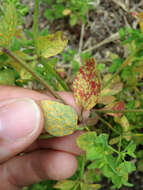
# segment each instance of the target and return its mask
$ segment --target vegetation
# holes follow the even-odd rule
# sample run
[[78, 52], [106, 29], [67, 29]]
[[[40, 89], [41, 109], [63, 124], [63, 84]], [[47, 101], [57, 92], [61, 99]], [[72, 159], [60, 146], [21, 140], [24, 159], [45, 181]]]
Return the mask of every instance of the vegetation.
[[[121, 41], [121, 46], [128, 48], [128, 55], [125, 59], [117, 55], [112, 55], [112, 63], [108, 65], [101, 63], [97, 65], [95, 60], [91, 56], [92, 53], [85, 53], [80, 50], [79, 52], [70, 48], [63, 52], [61, 56], [55, 56], [64, 50], [67, 45], [68, 39], [62, 30], [50, 35], [48, 30], [43, 29], [40, 31], [38, 27], [38, 22], [39, 0], [35, 0], [35, 8], [33, 18], [33, 31], [22, 28], [22, 16], [28, 12], [28, 8], [24, 6], [17, 0], [3, 0], [0, 7], [1, 11], [0, 28], [0, 84], [7, 85], [25, 87], [32, 86], [33, 89], [40, 90], [49, 90], [55, 97], [59, 99], [57, 92], [61, 90], [68, 91], [72, 89], [76, 102], [82, 109], [82, 113], [86, 110], [90, 111], [90, 117], [85, 121], [82, 114], [79, 118], [81, 126], [77, 126], [77, 116], [73, 109], [68, 106], [69, 116], [67, 119], [67, 115], [63, 117], [63, 123], [58, 125], [63, 129], [68, 124], [75, 127], [70, 133], [76, 130], [85, 130], [85, 133], [77, 139], [77, 144], [81, 149], [85, 151], [84, 155], [78, 157], [79, 165], [76, 174], [70, 179], [57, 182], [47, 180], [47, 181], [24, 188], [23, 190], [57, 189], [66, 190], [96, 190], [102, 188], [101, 181], [103, 176], [109, 179], [112, 184], [112, 189], [120, 188], [124, 185], [129, 187], [133, 185], [129, 181], [129, 174], [134, 171], [141, 169], [143, 162], [143, 151], [139, 149], [139, 145], [142, 145], [143, 136], [142, 132], [143, 118], [143, 101], [142, 88], [143, 84], [142, 80], [143, 76], [142, 72], [143, 64], [143, 14], [141, 13], [134, 15], [138, 20], [140, 28], [136, 29], [124, 27], [120, 29], [119, 33]], [[81, 0], [55, 0], [52, 5], [53, 0], [41, 0], [42, 5], [48, 4], [44, 14], [46, 18], [52, 22], [57, 19], [68, 17], [70, 26], [73, 26], [79, 22], [86, 25], [86, 16], [89, 10], [93, 8], [94, 1], [90, 0], [83, 1]], [[72, 75], [73, 81], [64, 80], [65, 70], [61, 71], [56, 69], [56, 65], [61, 57], [63, 63], [71, 62]], [[51, 107], [56, 106], [65, 113], [67, 109], [62, 99], [63, 104], [57, 103], [52, 103]], [[83, 64], [74, 59], [77, 53]], [[60, 136], [60, 133], [53, 131], [51, 135]], [[45, 119], [50, 120], [45, 113]], [[57, 114], [53, 113], [56, 121]], [[46, 131], [50, 133], [49, 127]], [[43, 107], [46, 113], [47, 108]], [[48, 102], [43, 106], [48, 106]], [[71, 82], [73, 83], [71, 88]]]

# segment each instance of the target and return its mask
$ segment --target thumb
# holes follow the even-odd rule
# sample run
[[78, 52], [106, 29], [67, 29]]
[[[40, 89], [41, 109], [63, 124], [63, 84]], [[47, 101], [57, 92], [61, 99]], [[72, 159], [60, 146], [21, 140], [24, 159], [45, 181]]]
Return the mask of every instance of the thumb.
[[21, 152], [34, 142], [41, 132], [42, 131], [43, 121], [42, 113], [39, 107], [34, 100], [28, 98], [24, 98], [22, 99], [13, 99], [5, 101], [0, 101], [0, 163], [4, 161]]

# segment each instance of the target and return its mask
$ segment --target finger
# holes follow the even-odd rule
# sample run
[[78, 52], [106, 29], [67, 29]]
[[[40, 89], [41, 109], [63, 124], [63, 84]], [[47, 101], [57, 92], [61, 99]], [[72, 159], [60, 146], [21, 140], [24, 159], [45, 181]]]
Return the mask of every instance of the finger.
[[18, 156], [13, 159], [10, 160], [6, 163], [0, 166], [0, 178], [2, 182], [1, 184], [0, 182], [0, 189], [15, 190], [17, 190], [24, 186], [39, 182], [42, 180], [46, 179], [50, 179], [59, 180], [71, 177], [73, 175], [77, 168], [77, 161], [75, 157], [71, 154], [65, 153], [66, 152], [54, 151], [51, 150], [47, 151], [39, 151], [35, 152], [22, 156]]
[[15, 98], [28, 98], [26, 97], [36, 100], [48, 99], [47, 98], [51, 100], [55, 100], [56, 99], [51, 96], [50, 97], [43, 93], [27, 89], [18, 87], [2, 86], [0, 86], [0, 100], [5, 100]]
[[[78, 155], [82, 154], [83, 152], [77, 145], [76, 141], [78, 137], [82, 134], [84, 133], [81, 131], [76, 131], [76, 132], [70, 135], [64, 137], [56, 138], [56, 137], [48, 139], [43, 140], [39, 140], [37, 144], [38, 147], [42, 149], [44, 148], [45, 149], [49, 148], [51, 149], [63, 151], [68, 152], [73, 154]], [[33, 147], [34, 149], [34, 146]]]
[[[39, 92], [31, 90], [18, 87], [2, 86], [0, 86], [0, 100], [2, 100], [14, 98], [18, 98], [27, 97], [36, 100], [41, 100], [49, 98], [47, 99], [51, 100], [57, 100], [48, 92], [46, 92], [46, 94]], [[71, 92], [57, 92], [64, 100], [67, 104], [73, 107], [77, 112], [80, 115], [81, 110], [77, 105], [75, 102], [73, 95]], [[85, 119], [88, 118], [89, 114], [89, 111], [85, 111], [83, 114]]]
[[41, 132], [43, 128], [43, 116], [40, 108], [32, 99], [26, 98], [22, 98], [24, 99], [13, 99], [5, 101], [0, 101], [0, 162], [2, 162], [21, 152], [35, 141]]

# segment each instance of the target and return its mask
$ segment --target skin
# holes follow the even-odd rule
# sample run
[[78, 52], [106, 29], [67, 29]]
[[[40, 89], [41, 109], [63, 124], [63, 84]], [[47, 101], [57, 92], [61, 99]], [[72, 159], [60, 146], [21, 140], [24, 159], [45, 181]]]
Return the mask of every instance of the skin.
[[[36, 102], [43, 99], [52, 100], [57, 100], [51, 96], [50, 93], [43, 94], [38, 92], [26, 89], [14, 87], [4, 86], [0, 86], [0, 123], [4, 118], [7, 123], [4, 130], [0, 126], [0, 189], [13, 190], [17, 190], [24, 186], [39, 182], [45, 179], [50, 179], [59, 180], [67, 178], [73, 175], [77, 168], [77, 161], [76, 156], [81, 154], [83, 152], [76, 146], [76, 138], [83, 132], [76, 132], [71, 135], [63, 137], [43, 140], [39, 140], [38, 137], [43, 130], [44, 122], [43, 114], [40, 108]], [[31, 115], [33, 110], [29, 107], [29, 112], [24, 110], [24, 105], [28, 106], [30, 101], [34, 102], [37, 107], [39, 115], [38, 125], [37, 123], [34, 130], [32, 126], [32, 122], [36, 122], [31, 118], [34, 117], [36, 116]], [[59, 92], [59, 95], [64, 99], [67, 104], [72, 106], [76, 110], [78, 114], [80, 114], [80, 110], [76, 105], [73, 97], [71, 93]], [[29, 131], [33, 129], [30, 134], [24, 136], [25, 132]], [[12, 131], [9, 133], [10, 129]]]

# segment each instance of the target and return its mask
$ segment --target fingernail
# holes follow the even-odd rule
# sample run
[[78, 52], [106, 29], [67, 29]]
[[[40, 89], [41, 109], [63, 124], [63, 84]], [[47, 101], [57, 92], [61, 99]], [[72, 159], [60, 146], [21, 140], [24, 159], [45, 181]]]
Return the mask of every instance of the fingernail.
[[34, 100], [27, 98], [23, 98], [25, 99], [19, 99], [11, 100], [4, 102], [0, 105], [0, 139], [4, 139], [11, 141], [20, 140], [29, 136], [30, 135], [32, 135], [38, 128], [40, 124], [40, 109], [38, 105], [36, 104]]

